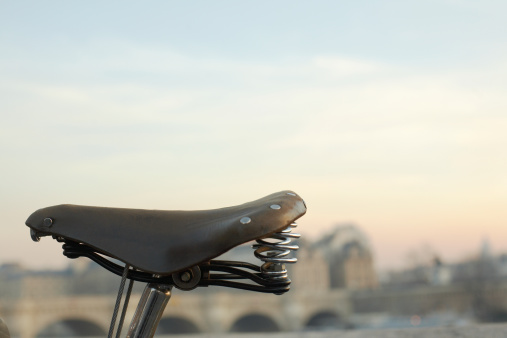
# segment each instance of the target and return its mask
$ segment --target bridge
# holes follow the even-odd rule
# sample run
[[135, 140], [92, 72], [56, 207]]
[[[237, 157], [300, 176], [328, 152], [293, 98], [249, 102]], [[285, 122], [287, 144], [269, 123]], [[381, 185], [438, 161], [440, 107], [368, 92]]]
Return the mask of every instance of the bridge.
[[[218, 335], [229, 332], [295, 332], [320, 326], [342, 328], [351, 326], [372, 327], [367, 323], [363, 326], [360, 322], [378, 314], [397, 316], [425, 315], [437, 311], [453, 311], [458, 316], [469, 315], [473, 302], [477, 300], [477, 294], [469, 291], [466, 286], [448, 285], [422, 287], [405, 290], [375, 290], [356, 292], [344, 289], [313, 290], [305, 289], [296, 289], [282, 296], [267, 294], [214, 290], [197, 290], [190, 292], [175, 290], [159, 325], [158, 334], [191, 333], [205, 333]], [[63, 337], [76, 336], [76, 331], [83, 335], [102, 337], [107, 333], [116, 297], [111, 295], [97, 296], [92, 295], [72, 296], [42, 295], [38, 297], [22, 297], [16, 300], [0, 300], [0, 315], [8, 325], [12, 335], [20, 338]], [[491, 304], [507, 319], [507, 282], [487, 286], [484, 292], [483, 302]], [[131, 296], [130, 306], [126, 318], [126, 323], [133, 316], [140, 294], [136, 293]]]
[[[344, 291], [302, 292], [277, 296], [270, 294], [223, 292], [201, 292], [195, 293], [175, 290], [160, 322], [158, 333], [162, 334], [179, 333], [216, 333], [261, 331], [265, 332], [288, 331], [298, 331], [308, 326], [326, 323], [337, 327], [346, 325], [350, 312], [348, 297]], [[103, 336], [107, 335], [115, 301], [115, 296], [63, 296], [62, 297], [22, 299], [11, 303], [2, 303], [1, 313], [12, 335], [22, 338], [68, 336], [78, 331], [90, 336]], [[134, 312], [141, 294], [133, 294], [130, 301], [130, 306], [126, 316], [126, 327]]]

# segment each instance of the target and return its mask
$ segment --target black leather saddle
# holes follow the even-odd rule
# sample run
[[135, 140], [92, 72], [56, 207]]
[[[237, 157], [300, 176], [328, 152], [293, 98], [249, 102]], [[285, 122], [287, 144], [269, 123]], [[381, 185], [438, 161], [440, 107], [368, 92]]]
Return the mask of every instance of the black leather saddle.
[[159, 275], [168, 275], [212, 259], [234, 247], [249, 241], [265, 237], [280, 231], [305, 214], [306, 208], [303, 200], [293, 191], [282, 191], [248, 203], [219, 209], [194, 211], [177, 211], [130, 209], [69, 205], [58, 205], [37, 210], [27, 219], [26, 224], [38, 236], [52, 236], [85, 244], [93, 248], [98, 252], [122, 261], [140, 270]]

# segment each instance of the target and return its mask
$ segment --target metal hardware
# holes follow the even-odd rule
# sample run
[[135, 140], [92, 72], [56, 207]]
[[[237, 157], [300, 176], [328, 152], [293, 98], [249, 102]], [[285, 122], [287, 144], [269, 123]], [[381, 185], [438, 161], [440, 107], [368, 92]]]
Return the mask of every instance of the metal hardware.
[[180, 279], [184, 282], [188, 282], [192, 278], [192, 274], [189, 272], [187, 271], [185, 272], [180, 275]]
[[145, 288], [138, 305], [133, 318], [131, 322], [127, 336], [127, 338], [151, 338], [154, 336], [155, 332], [165, 308], [171, 296], [171, 286], [158, 284], [150, 283]]
[[298, 196], [294, 193], [289, 192], [289, 193], [286, 194], [292, 196]]
[[251, 222], [251, 218], [247, 217], [244, 217], [240, 219], [240, 222], [243, 224], [247, 224]]
[[274, 204], [269, 207], [274, 210], [278, 210], [281, 209], [281, 206], [276, 204]]
[[116, 336], [115, 338], [120, 338], [121, 332], [125, 318], [126, 313], [129, 303], [130, 296], [132, 291], [133, 287], [134, 280], [130, 280], [129, 283], [126, 295], [124, 301], [123, 307], [119, 322], [117, 331]]
[[194, 289], [198, 286], [202, 276], [201, 270], [198, 265], [193, 267], [187, 270], [181, 272], [173, 273], [172, 276], [174, 285], [179, 289], [187, 291]]
[[43, 222], [43, 226], [48, 227], [48, 228], [52, 226], [53, 222], [53, 219], [52, 219], [48, 217], [49, 218], [44, 218]]
[[296, 263], [298, 258], [291, 258], [287, 257], [291, 252], [291, 251], [299, 249], [298, 245], [291, 244], [293, 238], [299, 238], [301, 234], [292, 233], [292, 228], [294, 228], [298, 225], [294, 222], [283, 230], [274, 234], [267, 238], [257, 240], [253, 247], [255, 249], [254, 256], [264, 262], [261, 267], [261, 273], [265, 278], [277, 280], [288, 278], [287, 271], [285, 267], [285, 263]]
[[[108, 336], [108, 338], [112, 338], [113, 336], [116, 320], [119, 309], [120, 304], [127, 276], [130, 266], [126, 264], [123, 272], [119, 290], [117, 296], [112, 318], [110, 325]], [[122, 328], [121, 325], [117, 328], [117, 336], [119, 337]], [[125, 313], [123, 310], [122, 312], [122, 316], [124, 319], [124, 315]], [[126, 299], [127, 304], [128, 303], [128, 299]], [[126, 308], [123, 309], [126, 310]]]

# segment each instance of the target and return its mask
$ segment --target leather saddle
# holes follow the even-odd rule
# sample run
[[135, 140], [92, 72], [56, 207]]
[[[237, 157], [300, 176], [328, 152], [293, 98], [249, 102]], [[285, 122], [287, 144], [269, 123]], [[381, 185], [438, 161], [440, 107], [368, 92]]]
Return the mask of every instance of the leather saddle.
[[122, 261], [140, 270], [159, 275], [167, 275], [213, 259], [234, 247], [249, 241], [269, 236], [284, 229], [306, 213], [306, 206], [303, 200], [293, 191], [282, 191], [251, 202], [235, 206], [210, 210], [188, 211], [149, 210], [70, 205], [58, 205], [37, 210], [27, 218], [26, 224], [37, 236], [52, 236], [74, 241], [90, 246], [98, 252]]

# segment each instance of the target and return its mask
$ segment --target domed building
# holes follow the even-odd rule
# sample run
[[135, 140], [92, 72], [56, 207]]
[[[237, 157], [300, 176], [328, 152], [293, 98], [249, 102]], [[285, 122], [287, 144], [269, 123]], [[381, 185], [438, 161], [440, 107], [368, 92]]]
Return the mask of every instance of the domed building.
[[362, 231], [357, 227], [353, 225], [338, 225], [331, 232], [325, 235], [314, 244], [314, 248], [322, 252], [329, 265], [329, 270], [330, 284], [331, 288], [364, 289], [374, 289], [378, 287], [378, 282], [376, 273], [374, 267], [373, 256], [368, 239]]

